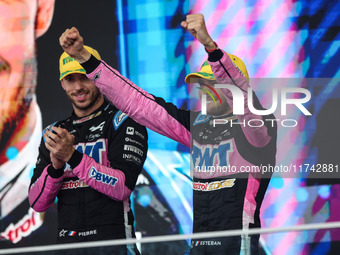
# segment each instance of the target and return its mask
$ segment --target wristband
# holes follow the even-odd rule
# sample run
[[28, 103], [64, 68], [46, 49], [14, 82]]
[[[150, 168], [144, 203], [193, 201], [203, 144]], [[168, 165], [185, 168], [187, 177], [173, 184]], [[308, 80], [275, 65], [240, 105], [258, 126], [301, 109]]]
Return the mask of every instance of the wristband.
[[208, 50], [205, 46], [205, 51], [208, 53], [215, 52], [213, 51], [219, 50], [219, 48], [216, 42], [214, 42], [214, 43], [216, 47], [216, 49], [210, 50]]

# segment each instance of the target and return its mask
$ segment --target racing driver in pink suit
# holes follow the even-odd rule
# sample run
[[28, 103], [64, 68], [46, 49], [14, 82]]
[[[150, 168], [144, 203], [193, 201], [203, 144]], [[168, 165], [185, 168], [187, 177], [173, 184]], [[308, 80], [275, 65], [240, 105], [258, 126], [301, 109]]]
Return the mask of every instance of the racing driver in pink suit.
[[[234, 86], [234, 90], [241, 91], [243, 97], [247, 99], [249, 84], [249, 77], [244, 63], [238, 58], [221, 50], [208, 34], [202, 14], [191, 14], [180, 24], [186, 29], [204, 46], [209, 58], [203, 63], [200, 72], [190, 74], [186, 78], [186, 82], [191, 83], [196, 82], [200, 84], [200, 97], [204, 97], [204, 91], [214, 95], [214, 99], [206, 102], [206, 114], [180, 109], [174, 105], [141, 89], [103, 61], [99, 61], [83, 47], [83, 39], [76, 28], [67, 29], [59, 39], [61, 47], [81, 64], [87, 72], [87, 77], [92, 80], [99, 89], [115, 106], [137, 122], [155, 131], [191, 148], [191, 163], [193, 179], [193, 208], [194, 212], [193, 232], [256, 228], [260, 227], [260, 207], [272, 174], [262, 174], [261, 165], [275, 165], [277, 127], [275, 121], [265, 121], [276, 118], [272, 115], [262, 116], [256, 115], [250, 111], [246, 99], [243, 106], [244, 114], [233, 115], [234, 99], [231, 89], [223, 88], [216, 88], [214, 84], [228, 84]], [[190, 254], [259, 254], [259, 235], [215, 238], [200, 240], [192, 240]], [[259, 110], [264, 110], [255, 94], [251, 93], [252, 102], [254, 107]], [[244, 169], [254, 169], [251, 171], [244, 171]], [[247, 124], [251, 120], [251, 126]]]
[[[72, 114], [65, 119], [52, 124], [43, 131], [43, 138], [40, 145], [38, 158], [31, 181], [28, 194], [30, 205], [36, 212], [45, 212], [58, 197], [58, 243], [67, 243], [116, 239], [126, 239], [134, 237], [134, 217], [130, 205], [130, 196], [136, 184], [138, 177], [142, 170], [147, 152], [147, 135], [146, 128], [135, 122], [124, 113], [106, 100], [91, 80], [86, 77], [85, 71], [80, 64], [64, 52], [60, 58], [60, 75], [61, 85], [72, 104], [73, 110]], [[79, 250], [61, 251], [60, 254], [98, 254], [140, 254], [135, 244], [127, 244], [126, 246], [116, 247], [96, 247], [95, 251], [87, 250]], [[90, 47], [85, 46], [96, 58], [100, 59], [98, 52]]]

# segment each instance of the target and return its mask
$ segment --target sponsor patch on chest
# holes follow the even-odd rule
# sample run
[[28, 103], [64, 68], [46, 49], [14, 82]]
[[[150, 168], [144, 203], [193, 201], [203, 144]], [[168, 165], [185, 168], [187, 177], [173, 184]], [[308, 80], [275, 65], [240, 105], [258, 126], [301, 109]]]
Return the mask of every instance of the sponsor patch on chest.
[[194, 182], [193, 185], [193, 189], [199, 191], [210, 191], [217, 190], [225, 188], [229, 188], [234, 186], [236, 178], [233, 179], [230, 179], [218, 181], [210, 182]]
[[85, 187], [88, 187], [88, 185], [82, 181], [81, 180], [71, 181], [73, 180], [69, 181], [63, 182], [61, 189], [63, 190], [68, 189], [73, 189]]

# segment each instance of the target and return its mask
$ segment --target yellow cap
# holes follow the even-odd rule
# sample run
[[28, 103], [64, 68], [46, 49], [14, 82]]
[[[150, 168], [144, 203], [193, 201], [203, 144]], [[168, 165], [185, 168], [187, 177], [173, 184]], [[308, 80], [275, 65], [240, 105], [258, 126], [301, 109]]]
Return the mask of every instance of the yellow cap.
[[[61, 80], [66, 76], [72, 73], [77, 73], [86, 74], [86, 70], [80, 65], [78, 61], [71, 57], [65, 52], [63, 52], [59, 60], [60, 80]], [[94, 49], [88, 46], [84, 45], [85, 48], [94, 56], [99, 60], [101, 59], [101, 58], [98, 52]]]
[[[191, 80], [189, 79], [196, 78], [203, 78], [209, 80], [216, 80], [214, 76], [214, 74], [210, 65], [206, 59], [202, 65], [200, 70], [199, 72], [195, 72], [190, 74], [185, 77], [185, 82], [188, 83], [193, 83], [189, 81]], [[227, 53], [234, 65], [239, 71], [248, 81], [249, 83], [249, 76], [245, 65], [241, 59], [234, 55]]]

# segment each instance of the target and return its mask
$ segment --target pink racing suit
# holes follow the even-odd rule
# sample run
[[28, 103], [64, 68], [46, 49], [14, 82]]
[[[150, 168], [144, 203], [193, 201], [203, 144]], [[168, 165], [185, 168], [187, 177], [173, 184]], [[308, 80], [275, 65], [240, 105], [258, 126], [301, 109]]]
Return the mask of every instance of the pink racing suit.
[[[51, 165], [50, 154], [46, 147], [43, 138], [39, 150], [39, 155], [29, 189], [29, 201], [31, 206], [35, 211], [42, 212], [47, 210], [52, 203], [58, 198], [58, 243], [130, 238], [134, 237], [134, 217], [130, 205], [130, 195], [134, 188], [139, 174], [142, 170], [147, 152], [147, 135], [146, 128], [140, 125], [105, 100], [102, 106], [88, 116], [78, 118], [74, 113], [68, 118], [51, 125], [66, 129], [75, 136], [74, 146], [76, 150], [62, 169], [56, 169]], [[140, 254], [134, 245], [121, 246], [121, 254]], [[117, 246], [113, 250], [118, 254]]]
[[[247, 80], [233, 63], [228, 55], [220, 49], [209, 54], [208, 61], [219, 84], [231, 84], [236, 86], [241, 90], [244, 97], [244, 114], [235, 116], [232, 113], [222, 117], [227, 120], [225, 125], [212, 125], [217, 117], [186, 110], [179, 109], [171, 103], [167, 103], [163, 99], [150, 94], [137, 86], [103, 61], [96, 60], [93, 56], [86, 62], [81, 65], [86, 69], [88, 78], [92, 79], [100, 90], [115, 106], [137, 122], [155, 131], [191, 148], [191, 156], [193, 176], [193, 199], [194, 221], [193, 232], [252, 228], [261, 226], [259, 217], [261, 204], [272, 174], [263, 174], [261, 170], [262, 166], [275, 166], [277, 127], [275, 121], [265, 121], [275, 119], [274, 115], [259, 116], [252, 113], [249, 109], [247, 102], [247, 96], [249, 84]], [[228, 252], [228, 254], [239, 254], [241, 247], [241, 237], [231, 237], [229, 238], [216, 238], [211, 242], [200, 240], [192, 241], [191, 254], [227, 254], [218, 252]], [[258, 236], [253, 236], [248, 239], [248, 245], [252, 250], [252, 254], [258, 254]], [[231, 90], [223, 88], [223, 93], [229, 105], [233, 107], [233, 96]], [[259, 110], [264, 109], [253, 92], [253, 106]], [[250, 119], [253, 126], [246, 125]]]

